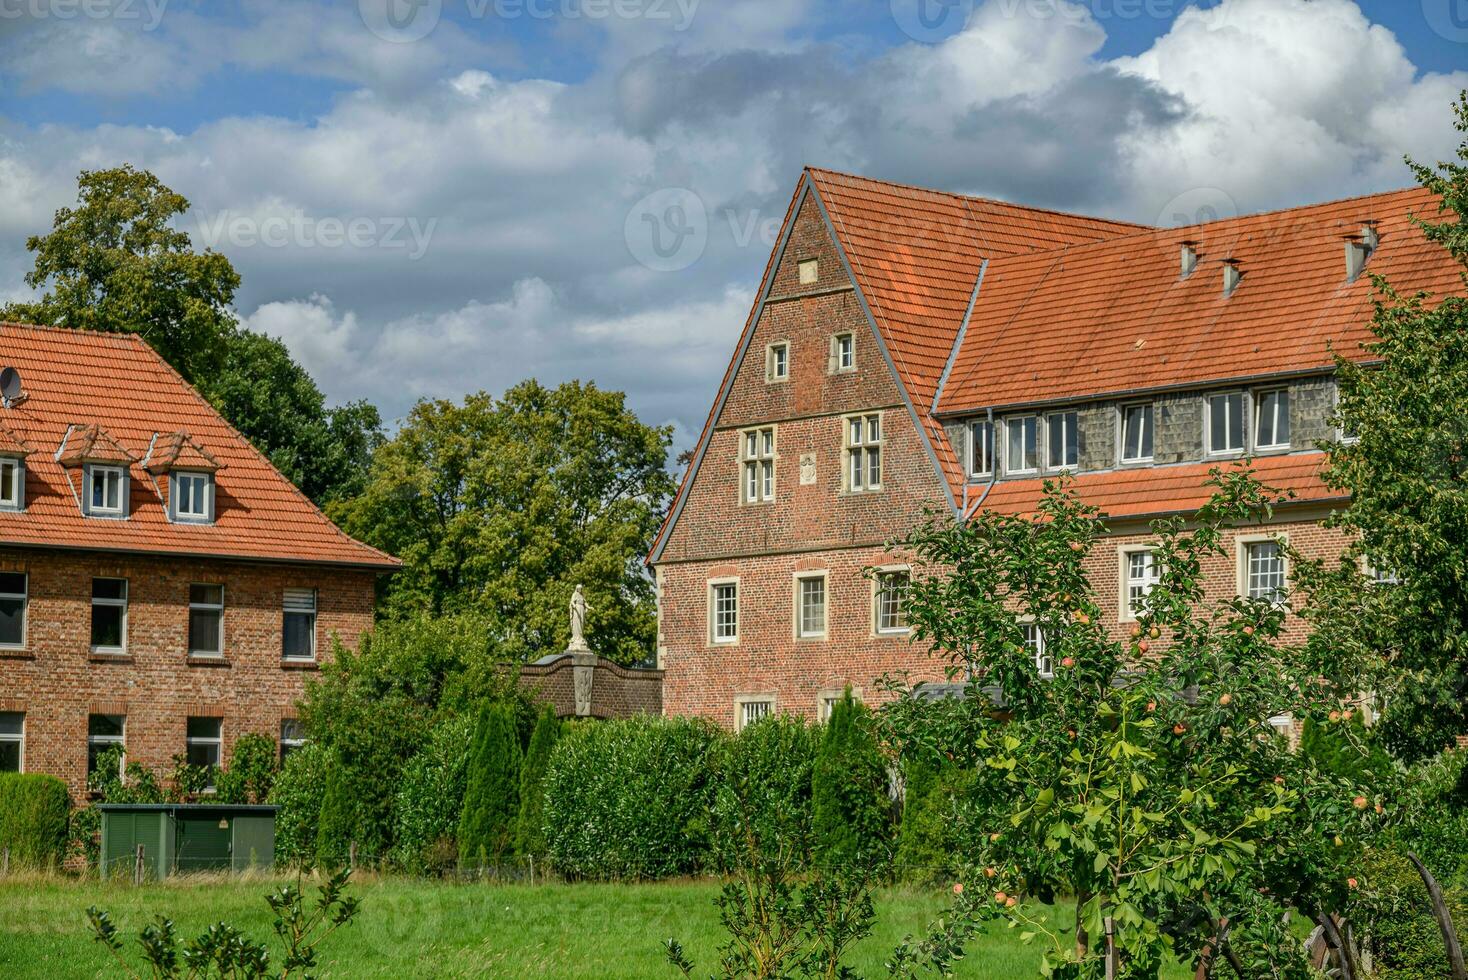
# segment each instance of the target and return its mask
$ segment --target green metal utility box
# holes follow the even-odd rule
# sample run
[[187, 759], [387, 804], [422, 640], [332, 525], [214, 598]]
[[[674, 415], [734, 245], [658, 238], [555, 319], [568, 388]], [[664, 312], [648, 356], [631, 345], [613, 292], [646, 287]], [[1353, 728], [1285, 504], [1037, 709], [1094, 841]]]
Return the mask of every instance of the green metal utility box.
[[273, 866], [275, 806], [206, 804], [101, 804], [102, 830], [100, 871], [102, 876], [134, 875], [138, 845], [143, 847], [144, 876], [153, 879], [197, 871], [241, 871], [251, 868], [267, 869]]

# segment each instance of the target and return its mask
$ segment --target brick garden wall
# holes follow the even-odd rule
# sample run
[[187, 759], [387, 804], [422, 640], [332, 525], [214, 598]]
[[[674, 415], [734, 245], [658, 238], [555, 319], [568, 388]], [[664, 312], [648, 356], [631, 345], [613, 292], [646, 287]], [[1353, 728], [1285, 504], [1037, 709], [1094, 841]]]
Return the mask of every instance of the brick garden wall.
[[[281, 719], [291, 717], [315, 665], [282, 662], [282, 601], [285, 588], [317, 589], [317, 661], [329, 659], [334, 636], [351, 648], [372, 624], [375, 576], [372, 571], [169, 558], [132, 557], [101, 553], [0, 550], [0, 569], [28, 573], [27, 649], [0, 652], [0, 710], [25, 712], [25, 771], [50, 773], [66, 780], [76, 800], [85, 792], [88, 714], [125, 714], [127, 758], [165, 771], [184, 749], [187, 716], [222, 717], [223, 757], [227, 762], [234, 739], [249, 731], [279, 739]], [[128, 579], [127, 653], [123, 657], [95, 655], [90, 651], [91, 581], [95, 575]], [[224, 658], [190, 660], [187, 650], [189, 585], [199, 583], [224, 585]]]

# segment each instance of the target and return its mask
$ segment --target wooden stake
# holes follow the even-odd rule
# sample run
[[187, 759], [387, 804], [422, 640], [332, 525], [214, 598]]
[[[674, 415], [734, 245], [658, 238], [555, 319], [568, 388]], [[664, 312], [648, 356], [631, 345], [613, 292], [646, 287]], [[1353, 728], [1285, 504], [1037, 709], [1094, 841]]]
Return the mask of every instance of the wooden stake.
[[140, 843], [136, 846], [134, 874], [134, 885], [142, 885], [144, 876], [144, 858], [145, 852], [144, 845]]
[[1104, 925], [1106, 948], [1105, 957], [1105, 980], [1117, 980], [1119, 973], [1119, 958], [1115, 940], [1114, 921], [1110, 916], [1104, 918]]
[[357, 842], [354, 840], [349, 843], [349, 869], [354, 871], [357, 863]]

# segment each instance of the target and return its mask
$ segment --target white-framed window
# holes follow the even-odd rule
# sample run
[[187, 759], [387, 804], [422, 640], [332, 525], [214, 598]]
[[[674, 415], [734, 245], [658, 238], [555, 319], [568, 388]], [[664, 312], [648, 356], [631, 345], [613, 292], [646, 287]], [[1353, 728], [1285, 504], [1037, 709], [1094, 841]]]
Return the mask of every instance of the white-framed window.
[[84, 470], [85, 479], [84, 498], [88, 515], [110, 517], [125, 517], [127, 485], [126, 470], [120, 466], [88, 464]]
[[908, 570], [891, 570], [878, 572], [875, 577], [874, 608], [874, 631], [879, 634], [905, 634], [909, 632], [906, 604], [907, 595], [911, 580]]
[[28, 597], [28, 577], [26, 572], [0, 572], [0, 649], [24, 649], [26, 645], [26, 628]]
[[1024, 645], [1032, 656], [1038, 673], [1043, 678], [1052, 678], [1054, 674], [1054, 667], [1052, 658], [1048, 650], [1047, 639], [1043, 630], [1038, 623], [1024, 621], [1021, 625]]
[[223, 656], [224, 589], [222, 585], [202, 584], [191, 584], [189, 588], [189, 656]]
[[305, 728], [299, 719], [293, 718], [286, 718], [281, 720], [280, 737], [280, 759], [282, 764], [290, 754], [303, 747], [306, 743]]
[[736, 730], [740, 730], [753, 723], [772, 716], [774, 712], [776, 703], [774, 696], [754, 696], [736, 698]]
[[25, 470], [23, 460], [12, 457], [0, 457], [0, 510], [8, 510], [19, 511], [24, 509]]
[[1123, 596], [1122, 607], [1124, 620], [1134, 619], [1141, 613], [1141, 603], [1160, 579], [1160, 569], [1156, 562], [1153, 551], [1149, 549], [1129, 549], [1123, 551], [1121, 556], [1123, 573]]
[[796, 630], [798, 638], [824, 638], [827, 633], [827, 577], [825, 573], [798, 575], [795, 580], [796, 606]]
[[971, 423], [970, 432], [971, 458], [970, 463], [970, 474], [976, 476], [988, 476], [994, 472], [994, 424], [987, 420]]
[[1078, 468], [1079, 459], [1078, 413], [1073, 411], [1049, 413], [1046, 418], [1046, 431], [1047, 465], [1049, 469]]
[[[125, 733], [126, 719], [125, 715], [89, 714], [88, 719], [87, 758], [87, 774], [89, 778], [98, 771], [101, 756], [114, 746], [125, 750]], [[122, 776], [125, 769], [125, 760], [120, 758], [118, 764], [118, 777]]]
[[1255, 449], [1287, 448], [1290, 444], [1290, 393], [1286, 387], [1258, 392], [1255, 401]]
[[799, 284], [808, 285], [817, 283], [819, 278], [819, 263], [817, 259], [806, 259], [798, 261], [797, 267]]
[[314, 660], [316, 655], [317, 591], [310, 588], [286, 588], [283, 594], [283, 658], [289, 660]]
[[25, 716], [23, 712], [0, 712], [0, 772], [24, 772]]
[[1154, 458], [1154, 405], [1150, 403], [1139, 403], [1125, 406], [1121, 410], [1121, 462], [1126, 463], [1148, 462]]
[[1272, 539], [1262, 540], [1249, 540], [1241, 543], [1241, 575], [1244, 595], [1250, 598], [1282, 603], [1287, 596], [1287, 572], [1284, 551], [1280, 542]]
[[1396, 570], [1378, 566], [1368, 557], [1362, 557], [1362, 572], [1375, 585], [1396, 585], [1402, 582], [1401, 574]]
[[195, 523], [207, 523], [213, 521], [214, 507], [214, 477], [211, 473], [194, 471], [178, 471], [170, 474], [170, 508], [174, 521]]
[[833, 335], [831, 345], [831, 369], [833, 373], [847, 372], [855, 370], [854, 349], [854, 334], [847, 332]]
[[776, 434], [774, 426], [744, 431], [741, 435], [742, 483], [742, 498], [744, 503], [766, 503], [774, 500], [775, 485]]
[[845, 419], [847, 489], [852, 492], [872, 491], [882, 489], [882, 452], [883, 434], [880, 414], [850, 416]]
[[1245, 447], [1246, 419], [1246, 401], [1243, 392], [1228, 392], [1207, 396], [1207, 452], [1216, 455], [1242, 452]]
[[1005, 420], [1006, 444], [1006, 472], [1011, 474], [1035, 472], [1038, 467], [1038, 418], [1034, 415], [1012, 417]]
[[206, 792], [215, 789], [215, 777], [222, 760], [222, 719], [215, 717], [188, 717], [186, 723], [186, 762], [190, 765], [203, 768], [207, 770]]
[[766, 381], [771, 382], [786, 380], [789, 376], [789, 342], [772, 343], [767, 347], [766, 368]]
[[[844, 699], [845, 689], [833, 689], [821, 690], [817, 697], [818, 719], [822, 724], [829, 721], [836, 705]], [[855, 702], [860, 703], [862, 699], [860, 690], [852, 687], [852, 697]]]
[[96, 577], [92, 581], [91, 624], [91, 648], [94, 652], [120, 654], [126, 652], [128, 595], [128, 580], [120, 578]]
[[709, 590], [709, 612], [711, 641], [716, 644], [737, 643], [739, 636], [739, 583], [735, 581], [719, 581], [710, 583]]
[[1336, 431], [1338, 440], [1344, 444], [1352, 444], [1359, 441], [1359, 435], [1347, 426], [1341, 417], [1340, 396], [1340, 387], [1338, 382], [1332, 384], [1333, 412], [1336, 419]]

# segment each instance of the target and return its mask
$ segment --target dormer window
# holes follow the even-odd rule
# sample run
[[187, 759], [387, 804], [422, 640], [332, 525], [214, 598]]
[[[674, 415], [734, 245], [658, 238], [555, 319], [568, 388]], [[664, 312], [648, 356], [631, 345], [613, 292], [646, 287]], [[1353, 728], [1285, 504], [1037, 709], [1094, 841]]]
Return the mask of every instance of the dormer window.
[[170, 512], [173, 520], [186, 523], [209, 523], [213, 521], [214, 509], [214, 476], [208, 472], [175, 471], [170, 476]]
[[25, 473], [23, 459], [0, 456], [0, 510], [20, 511], [24, 509], [24, 493]]
[[126, 516], [127, 484], [127, 472], [122, 466], [87, 464], [85, 471], [84, 502], [90, 516], [122, 518]]

